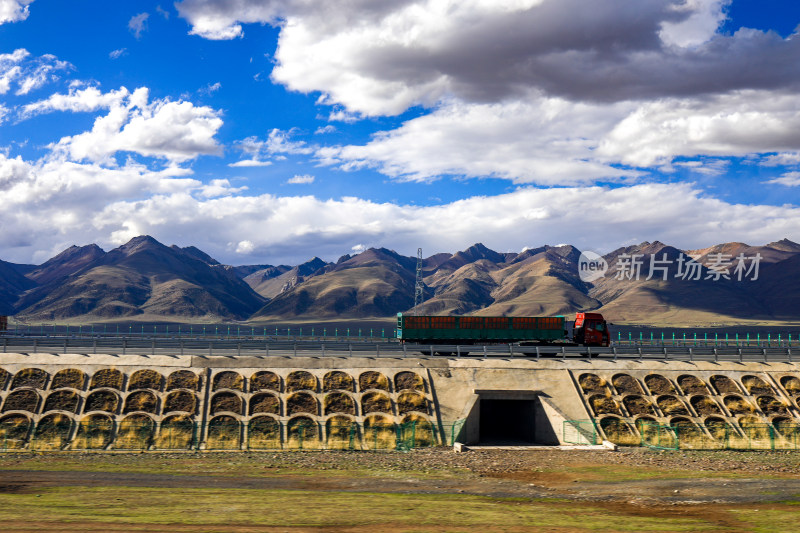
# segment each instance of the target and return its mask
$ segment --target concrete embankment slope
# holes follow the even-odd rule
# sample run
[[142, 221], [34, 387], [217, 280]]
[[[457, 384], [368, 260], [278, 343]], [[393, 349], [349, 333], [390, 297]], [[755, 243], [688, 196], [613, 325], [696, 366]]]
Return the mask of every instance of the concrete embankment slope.
[[205, 449], [372, 448], [453, 443], [518, 443], [539, 444], [582, 443], [605, 438], [622, 443], [636, 443], [650, 425], [681, 425], [692, 428], [698, 439], [713, 443], [721, 429], [746, 436], [752, 427], [768, 425], [780, 431], [800, 422], [797, 400], [800, 393], [800, 367], [792, 363], [558, 360], [450, 358], [238, 357], [53, 354], [0, 354], [0, 449]]

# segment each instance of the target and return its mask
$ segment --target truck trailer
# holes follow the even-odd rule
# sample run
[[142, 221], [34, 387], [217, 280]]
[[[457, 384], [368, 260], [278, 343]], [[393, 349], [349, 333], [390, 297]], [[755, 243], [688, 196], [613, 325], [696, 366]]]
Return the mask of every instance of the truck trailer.
[[496, 344], [609, 346], [609, 333], [606, 321], [600, 313], [577, 313], [573, 337], [569, 338], [564, 315], [533, 317], [431, 316], [416, 316], [397, 313], [397, 337], [401, 342], [425, 345], [473, 345]]

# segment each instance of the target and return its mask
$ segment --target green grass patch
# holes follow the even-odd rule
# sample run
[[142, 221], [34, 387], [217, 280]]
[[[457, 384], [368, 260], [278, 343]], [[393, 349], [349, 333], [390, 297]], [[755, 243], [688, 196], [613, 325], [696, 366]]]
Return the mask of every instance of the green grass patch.
[[121, 487], [59, 487], [43, 489], [34, 494], [0, 494], [0, 521], [19, 521], [32, 517], [45, 522], [102, 522], [120, 524], [162, 524], [339, 528], [360, 526], [378, 529], [394, 529], [450, 531], [495, 530], [522, 528], [567, 528], [571, 531], [672, 532], [722, 531], [717, 525], [700, 519], [664, 517], [642, 517], [575, 503], [523, 501], [518, 499], [501, 499], [470, 495], [416, 494], [390, 494], [308, 491], [192, 489], [183, 490]]
[[731, 509], [729, 512], [734, 515], [736, 519], [749, 526], [747, 530], [756, 533], [793, 533], [798, 531], [798, 511], [792, 508], [782, 509], [769, 508], [771, 509]]
[[30, 453], [0, 454], [0, 470], [78, 471], [91, 472], [128, 473], [249, 477], [262, 477], [266, 475], [274, 477], [338, 477], [345, 476], [402, 479], [410, 476], [420, 479], [453, 479], [472, 475], [467, 469], [409, 466], [409, 461], [392, 461], [392, 454], [388, 454], [384, 464], [367, 461], [362, 465], [353, 460], [355, 455], [363, 452], [349, 452], [336, 455], [326, 452], [330, 461], [303, 464], [303, 458], [305, 454], [318, 456], [319, 452], [290, 452], [245, 454], [237, 452], [231, 453], [171, 454], [133, 453]]

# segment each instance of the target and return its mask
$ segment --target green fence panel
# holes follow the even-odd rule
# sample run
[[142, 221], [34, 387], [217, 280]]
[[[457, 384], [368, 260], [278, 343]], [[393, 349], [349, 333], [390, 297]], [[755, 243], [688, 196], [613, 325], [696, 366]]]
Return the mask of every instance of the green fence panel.
[[596, 445], [602, 443], [594, 421], [590, 420], [565, 420], [562, 425], [562, 442], [566, 444], [581, 445]]
[[637, 428], [640, 434], [642, 446], [657, 449], [668, 449], [677, 450], [680, 446], [680, 442], [678, 429], [674, 426], [662, 425], [652, 422], [639, 420], [637, 424]]

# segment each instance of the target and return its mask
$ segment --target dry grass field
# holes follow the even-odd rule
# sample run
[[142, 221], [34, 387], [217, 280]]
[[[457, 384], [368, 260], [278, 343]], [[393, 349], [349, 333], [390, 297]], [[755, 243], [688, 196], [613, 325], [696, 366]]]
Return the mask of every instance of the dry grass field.
[[0, 523], [3, 531], [204, 531], [227, 532], [280, 531], [305, 532], [427, 531], [680, 532], [709, 531], [723, 532], [796, 531], [800, 493], [800, 453], [660, 452], [632, 449], [619, 452], [534, 451], [473, 451], [458, 455], [447, 449], [427, 449], [407, 453], [311, 452], [170, 454], [70, 453], [0, 455]]

